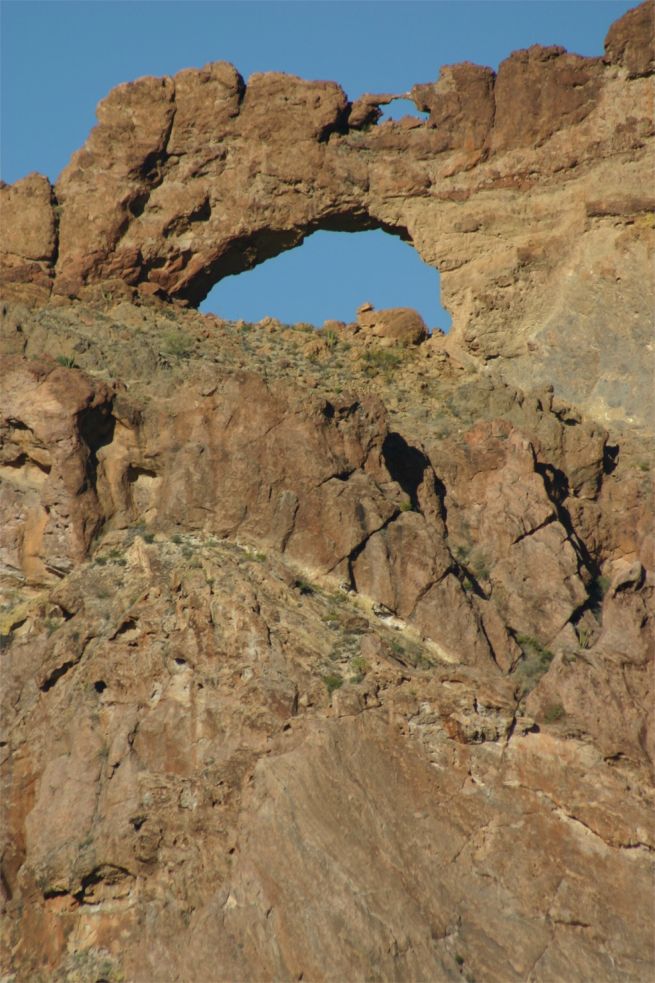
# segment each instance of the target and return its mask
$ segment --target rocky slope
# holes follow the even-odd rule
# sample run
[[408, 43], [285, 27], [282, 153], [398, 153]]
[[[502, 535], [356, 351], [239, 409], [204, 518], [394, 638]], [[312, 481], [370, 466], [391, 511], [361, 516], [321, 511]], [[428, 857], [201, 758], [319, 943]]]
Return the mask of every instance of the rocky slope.
[[[652, 976], [653, 766], [652, 685], [655, 555], [647, 350], [652, 338], [646, 270], [652, 229], [643, 188], [651, 135], [652, 4], [643, 4], [613, 25], [602, 61], [536, 48], [510, 56], [498, 72], [458, 65], [412, 93], [429, 118], [376, 125], [380, 95], [350, 105], [338, 86], [268, 75], [244, 82], [224, 63], [120, 87], [99, 107], [99, 125], [53, 188], [38, 174], [3, 189], [0, 455], [3, 816], [3, 971], [11, 981], [436, 980], [647, 980]], [[364, 305], [351, 325], [233, 324], [191, 309], [212, 282], [299, 242], [315, 228], [373, 228], [404, 235], [438, 268], [456, 322], [452, 336], [429, 335], [411, 310], [377, 312]]]

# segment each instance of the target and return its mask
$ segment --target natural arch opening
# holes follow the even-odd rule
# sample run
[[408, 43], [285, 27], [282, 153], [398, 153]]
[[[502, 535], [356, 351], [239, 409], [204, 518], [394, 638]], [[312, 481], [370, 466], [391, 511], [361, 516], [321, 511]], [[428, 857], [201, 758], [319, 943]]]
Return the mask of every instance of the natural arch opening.
[[358, 306], [369, 300], [377, 310], [392, 307], [412, 307], [421, 314], [430, 330], [437, 328], [447, 332], [451, 323], [450, 315], [440, 304], [439, 273], [424, 262], [413, 247], [395, 236], [378, 229], [354, 233], [346, 232], [318, 231], [307, 237], [301, 246], [285, 251], [245, 272], [224, 277], [209, 293], [201, 305], [201, 310], [214, 313], [226, 319], [256, 322], [267, 316], [273, 316], [285, 323], [305, 322], [318, 325], [329, 319], [353, 321]]
[[429, 118], [429, 113], [418, 109], [415, 103], [410, 98], [397, 98], [384, 105], [380, 105], [382, 114], [377, 124], [390, 120], [396, 121], [408, 116], [424, 121]]

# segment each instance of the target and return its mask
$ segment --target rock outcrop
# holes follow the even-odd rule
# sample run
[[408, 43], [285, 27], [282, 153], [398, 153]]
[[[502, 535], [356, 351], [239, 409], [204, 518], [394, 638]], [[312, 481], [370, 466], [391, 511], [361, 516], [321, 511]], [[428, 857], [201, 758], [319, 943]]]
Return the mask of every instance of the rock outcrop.
[[625, 385], [626, 367], [643, 394], [655, 368], [649, 348], [652, 311], [653, 195], [647, 190], [653, 163], [652, 0], [622, 18], [608, 34], [605, 58], [584, 58], [555, 47], [535, 47], [509, 55], [497, 72], [467, 64], [447, 67], [437, 82], [417, 85], [410, 94], [429, 119], [375, 123], [375, 96], [353, 107], [339, 85], [274, 74], [252, 76], [247, 86], [233, 67], [221, 62], [161, 79], [147, 78], [116, 88], [98, 107], [98, 124], [52, 188], [38, 175], [1, 190], [3, 219], [2, 280], [11, 284], [19, 274], [64, 296], [80, 296], [89, 286], [119, 279], [141, 290], [198, 304], [216, 282], [295, 246], [317, 229], [356, 231], [379, 227], [412, 243], [424, 260], [441, 272], [443, 302], [453, 316], [452, 345], [481, 359], [512, 358], [505, 370], [513, 383], [553, 382], [558, 392], [606, 422], [627, 417], [647, 425], [654, 407]]
[[[268, 321], [245, 330], [206, 316], [120, 302], [107, 312], [79, 303], [36, 312], [6, 304], [0, 335], [5, 350], [2, 463], [3, 687], [5, 833], [2, 855], [7, 970], [31, 979], [327, 978], [414, 977], [507, 979], [647, 979], [650, 969], [647, 911], [652, 833], [650, 663], [654, 643], [651, 505], [641, 443], [616, 449], [604, 431], [546, 392], [528, 397], [456, 364], [430, 340], [417, 347], [373, 349], [364, 329], [343, 326], [317, 354], [305, 332]], [[395, 369], [376, 375], [376, 355], [393, 356]], [[363, 393], [327, 396], [338, 380]], [[130, 383], [106, 382], [123, 371]]]
[[364, 336], [375, 340], [382, 345], [392, 347], [397, 346], [406, 347], [419, 344], [428, 338], [429, 332], [422, 317], [411, 308], [393, 308], [376, 311], [370, 303], [365, 303], [359, 307], [357, 314], [357, 327], [363, 332]]
[[[3, 223], [0, 320], [0, 645], [1, 693], [0, 956], [3, 978], [41, 983], [259, 980], [648, 981], [654, 972], [651, 911], [655, 823], [652, 655], [655, 650], [655, 550], [647, 256], [653, 232], [642, 181], [651, 141], [652, 3], [632, 10], [609, 31], [604, 60], [539, 47], [511, 55], [497, 72], [467, 64], [445, 68], [438, 83], [415, 86], [412, 97], [429, 118], [378, 124], [379, 110], [394, 94], [367, 95], [352, 106], [338, 86], [269, 74], [244, 81], [224, 63], [121, 86], [99, 107], [99, 124], [54, 187], [37, 174], [0, 190]], [[440, 270], [455, 324], [451, 337], [428, 332], [416, 311], [361, 306], [353, 324], [231, 323], [192, 309], [213, 282], [296, 244], [317, 228], [374, 228], [404, 236]]]

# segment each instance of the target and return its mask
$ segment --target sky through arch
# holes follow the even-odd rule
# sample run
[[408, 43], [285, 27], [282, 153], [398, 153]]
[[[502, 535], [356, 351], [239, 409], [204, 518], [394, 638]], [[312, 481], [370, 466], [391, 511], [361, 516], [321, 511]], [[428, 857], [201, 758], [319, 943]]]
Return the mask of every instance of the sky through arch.
[[[35, 169], [54, 181], [94, 126], [96, 104], [117, 84], [145, 75], [164, 75], [219, 59], [232, 62], [247, 80], [254, 71], [284, 71], [310, 79], [332, 79], [340, 83], [351, 100], [366, 92], [406, 94], [415, 83], [435, 81], [442, 65], [466, 60], [495, 68], [513, 50], [535, 44], [557, 44], [583, 55], [601, 56], [604, 37], [611, 23], [637, 4], [636, 0], [324, 0], [11, 0], [0, 0], [0, 177], [11, 184]], [[324, 317], [353, 318], [352, 306], [368, 298], [378, 306], [405, 304], [418, 308], [430, 326], [447, 326], [450, 320], [439, 308], [438, 274], [425, 267], [426, 293], [407, 272], [408, 292], [387, 293], [405, 280], [398, 271], [404, 249], [416, 264], [421, 262], [408, 246], [387, 236], [388, 244], [364, 249], [350, 264], [356, 288], [338, 302], [336, 287], [346, 286], [339, 264], [353, 241], [313, 259], [319, 238], [236, 278], [230, 278], [212, 292], [227, 309], [232, 292], [244, 290], [249, 312], [258, 296], [282, 321], [305, 320], [319, 324]], [[402, 100], [383, 106], [383, 119], [418, 113]], [[285, 262], [296, 270], [288, 281], [283, 274]], [[380, 236], [384, 233], [356, 233], [352, 238]], [[283, 306], [278, 303], [276, 290], [286, 298]], [[294, 266], [298, 258], [306, 264], [304, 270]], [[329, 304], [320, 298], [330, 288]], [[276, 281], [269, 292], [267, 277]], [[245, 310], [236, 317], [254, 317]], [[307, 304], [316, 297], [316, 308]]]
[[438, 272], [423, 261], [415, 249], [395, 236], [381, 230], [353, 232], [316, 231], [300, 245], [260, 264], [252, 270], [224, 278], [213, 288], [201, 306], [201, 310], [213, 312], [224, 318], [257, 321], [266, 316], [276, 317], [285, 322], [308, 322], [319, 326], [327, 319], [354, 321], [357, 307], [368, 300], [378, 309], [390, 307], [413, 307], [421, 314], [430, 329], [437, 327], [447, 331], [452, 319], [440, 304], [440, 285]]

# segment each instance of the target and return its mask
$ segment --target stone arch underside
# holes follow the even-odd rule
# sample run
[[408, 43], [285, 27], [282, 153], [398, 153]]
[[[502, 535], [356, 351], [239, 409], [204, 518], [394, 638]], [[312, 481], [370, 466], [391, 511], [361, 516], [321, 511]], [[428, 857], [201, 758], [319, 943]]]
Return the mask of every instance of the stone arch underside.
[[180, 291], [179, 297], [196, 307], [207, 297], [213, 287], [226, 277], [245, 272], [264, 262], [301, 245], [312, 233], [320, 231], [343, 232], [359, 232], [381, 230], [390, 233], [411, 244], [411, 238], [407, 229], [401, 226], [391, 228], [382, 222], [376, 221], [374, 217], [355, 210], [351, 213], [329, 215], [321, 220], [299, 229], [282, 229], [266, 228], [257, 230], [228, 243], [194, 275], [188, 286]]
[[[644, 179], [652, 154], [650, 9], [647, 4], [616, 23], [607, 38], [605, 58], [584, 58], [554, 47], [515, 52], [495, 72], [467, 63], [443, 68], [438, 82], [414, 86], [410, 94], [416, 106], [430, 116], [378, 123], [380, 109], [393, 95], [366, 95], [352, 104], [336, 82], [310, 82], [276, 73], [253, 75], [246, 85], [233, 66], [220, 62], [165, 78], [145, 78], [116, 88], [98, 107], [98, 124], [53, 187], [36, 174], [1, 192], [8, 218], [31, 209], [32, 226], [28, 235], [18, 221], [3, 236], [2, 279], [28, 281], [56, 293], [78, 297], [116, 279], [146, 295], [197, 305], [218, 281], [295, 246], [314, 231], [383, 229], [406, 239], [441, 276], [442, 302], [454, 319], [448, 344], [479, 359], [505, 358], [508, 377], [516, 384], [554, 382], [559, 392], [601, 418], [644, 416], [643, 397], [652, 368], [645, 357], [653, 302], [648, 256], [654, 232], [646, 217], [653, 202]], [[614, 359], [618, 341], [633, 354], [637, 384], [625, 393], [625, 372]]]

